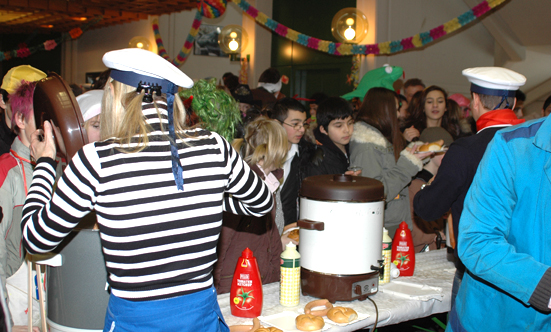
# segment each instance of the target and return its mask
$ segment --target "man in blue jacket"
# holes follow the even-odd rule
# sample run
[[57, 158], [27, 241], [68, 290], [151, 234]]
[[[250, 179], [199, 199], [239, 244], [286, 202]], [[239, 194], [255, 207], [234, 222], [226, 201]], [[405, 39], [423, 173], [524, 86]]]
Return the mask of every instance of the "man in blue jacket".
[[460, 258], [467, 269], [451, 313], [447, 331], [551, 331], [551, 228], [548, 224], [551, 220], [551, 137], [551, 119], [548, 117], [498, 131], [489, 145], [467, 194], [459, 228], [458, 249]]

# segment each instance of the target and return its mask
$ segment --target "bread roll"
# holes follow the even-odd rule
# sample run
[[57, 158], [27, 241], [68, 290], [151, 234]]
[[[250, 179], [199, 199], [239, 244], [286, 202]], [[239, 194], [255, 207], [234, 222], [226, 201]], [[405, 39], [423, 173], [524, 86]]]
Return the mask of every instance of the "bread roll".
[[259, 328], [252, 332], [283, 332], [282, 330], [274, 327], [262, 327], [260, 328]]
[[356, 319], [357, 319], [358, 315], [357, 314], [353, 309], [344, 307], [334, 307], [328, 311], [327, 316], [328, 318], [337, 323], [348, 323]]
[[438, 151], [442, 150], [442, 146], [443, 146], [444, 142], [443, 140], [439, 140], [434, 142], [425, 144], [420, 146], [418, 150], [418, 151], [423, 152]]
[[314, 331], [322, 329], [324, 327], [325, 323], [322, 317], [316, 316], [309, 314], [303, 314], [296, 317], [295, 321], [297, 329], [301, 330], [302, 331]]
[[[304, 308], [304, 313], [322, 317], [327, 315], [327, 312], [334, 306], [326, 299], [323, 299], [319, 300], [315, 300], [308, 303]], [[325, 309], [312, 311], [312, 308], [317, 307], [319, 306], [325, 306]]]
[[299, 242], [299, 229], [296, 229], [291, 231], [287, 234], [288, 238], [294, 241]]

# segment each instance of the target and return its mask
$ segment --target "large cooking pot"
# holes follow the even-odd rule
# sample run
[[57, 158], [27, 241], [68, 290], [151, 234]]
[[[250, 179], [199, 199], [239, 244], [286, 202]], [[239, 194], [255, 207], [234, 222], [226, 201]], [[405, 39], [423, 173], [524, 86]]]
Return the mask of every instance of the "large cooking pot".
[[[108, 274], [106, 270], [100, 240], [99, 229], [82, 228], [73, 230], [53, 252], [62, 256], [62, 265], [54, 267], [48, 267], [48, 276], [46, 280], [48, 312], [48, 321], [52, 331], [58, 332], [95, 331], [102, 331], [109, 298], [109, 294], [106, 288]], [[95, 222], [95, 214], [89, 213], [78, 227], [91, 227]]]
[[346, 175], [320, 175], [306, 178], [302, 183], [300, 194], [300, 220], [298, 221], [300, 240], [301, 267], [311, 271], [336, 275], [357, 275], [375, 272], [372, 267], [379, 267], [382, 254], [382, 232], [384, 216], [384, 188], [382, 182], [371, 178]]

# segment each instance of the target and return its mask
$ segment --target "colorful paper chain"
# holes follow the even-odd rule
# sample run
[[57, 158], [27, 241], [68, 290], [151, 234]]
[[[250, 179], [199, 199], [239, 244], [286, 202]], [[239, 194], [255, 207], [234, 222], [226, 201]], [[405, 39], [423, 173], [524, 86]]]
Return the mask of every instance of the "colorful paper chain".
[[0, 52], [0, 61], [9, 60], [13, 58], [24, 58], [29, 56], [39, 51], [49, 51], [53, 49], [65, 41], [79, 38], [84, 32], [92, 26], [96, 24], [104, 18], [102, 16], [98, 16], [93, 19], [80, 27], [74, 28], [68, 32], [64, 33], [60, 37], [53, 40], [48, 40], [43, 43], [31, 47], [27, 47], [25, 43], [19, 44], [19, 48], [11, 51]]
[[[174, 60], [171, 61], [172, 64], [178, 67], [182, 65], [186, 60], [190, 53], [193, 46], [193, 43], [200, 27], [203, 15], [198, 10], [193, 21], [191, 29], [182, 48], [179, 53]], [[162, 38], [159, 30], [158, 19], [154, 19], [153, 24], [153, 29], [157, 46], [158, 46], [158, 54], [170, 62], [170, 58], [163, 44]]]
[[[174, 60], [171, 61], [172, 64], [178, 67], [182, 65], [187, 59], [191, 51], [196, 35], [197, 35], [202, 22], [202, 17], [212, 18], [216, 18], [220, 16], [225, 12], [227, 4], [227, 0], [197, 0], [197, 11], [189, 33], [184, 44], [179, 53]], [[170, 58], [163, 44], [158, 25], [158, 19], [154, 19], [153, 24], [153, 28], [156, 41], [158, 48], [158, 54], [170, 62]]]
[[350, 55], [355, 54], [364, 55], [373, 54], [377, 55], [384, 54], [391, 54], [415, 48], [422, 47], [436, 40], [461, 28], [489, 11], [505, 2], [507, 0], [491, 0], [483, 1], [465, 13], [433, 29], [401, 40], [391, 41], [375, 44], [366, 44], [362, 45], [343, 43], [335, 43], [328, 41], [322, 40], [302, 34], [283, 25], [271, 19], [265, 14], [261, 12], [244, 0], [231, 0], [235, 3], [246, 13], [256, 20], [259, 23], [283, 37], [313, 49], [335, 55]]

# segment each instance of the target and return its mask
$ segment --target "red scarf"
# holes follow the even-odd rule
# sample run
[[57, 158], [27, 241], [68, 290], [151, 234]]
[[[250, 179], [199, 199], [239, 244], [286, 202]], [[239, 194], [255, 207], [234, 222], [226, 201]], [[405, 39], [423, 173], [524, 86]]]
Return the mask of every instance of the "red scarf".
[[513, 111], [509, 109], [500, 109], [487, 112], [480, 116], [480, 118], [476, 121], [477, 131], [479, 131], [490, 126], [499, 125], [516, 125], [525, 122], [525, 119], [518, 119]]

